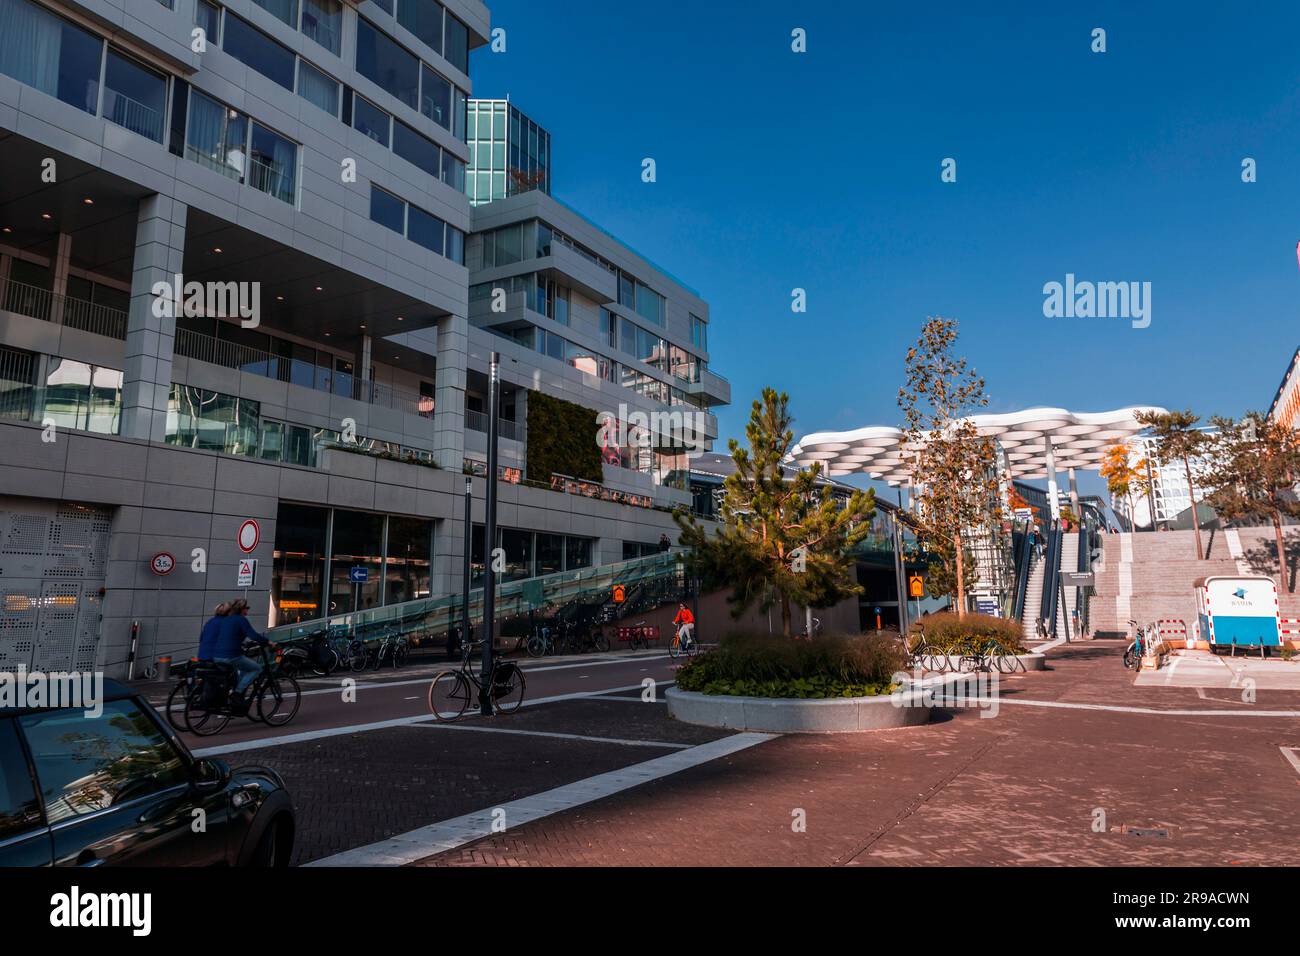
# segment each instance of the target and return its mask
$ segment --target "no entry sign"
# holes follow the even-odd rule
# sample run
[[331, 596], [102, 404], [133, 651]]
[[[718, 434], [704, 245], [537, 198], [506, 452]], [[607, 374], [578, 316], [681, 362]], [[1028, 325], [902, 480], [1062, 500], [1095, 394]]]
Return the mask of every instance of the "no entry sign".
[[255, 551], [260, 541], [260, 527], [254, 519], [247, 519], [240, 526], [237, 537], [237, 542], [241, 551], [246, 554]]

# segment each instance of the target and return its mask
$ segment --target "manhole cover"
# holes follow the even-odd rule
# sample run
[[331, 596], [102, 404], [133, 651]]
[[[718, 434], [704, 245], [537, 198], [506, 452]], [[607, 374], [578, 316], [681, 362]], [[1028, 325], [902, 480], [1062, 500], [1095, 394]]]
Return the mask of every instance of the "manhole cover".
[[1121, 828], [1121, 832], [1128, 835], [1137, 837], [1158, 838], [1169, 838], [1171, 832], [1166, 828], [1140, 827], [1134, 827], [1126, 825]]

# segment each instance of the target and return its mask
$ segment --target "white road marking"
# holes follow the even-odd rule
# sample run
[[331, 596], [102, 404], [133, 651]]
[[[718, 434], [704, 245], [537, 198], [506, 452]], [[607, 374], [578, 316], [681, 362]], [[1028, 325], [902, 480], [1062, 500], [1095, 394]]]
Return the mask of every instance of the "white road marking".
[[1284, 746], [1279, 748], [1284, 756], [1299, 775], [1300, 773], [1300, 747], [1286, 747]]
[[771, 739], [774, 735], [754, 733], [741, 733], [565, 785], [525, 798], [481, 810], [404, 833], [389, 839], [349, 850], [311, 862], [306, 866], [402, 866], [492, 835], [494, 823], [501, 811], [509, 826], [513, 828], [614, 794], [740, 751]]
[[436, 729], [459, 730], [574, 740], [590, 742], [674, 749], [688, 749], [693, 745], [663, 741], [610, 738], [568, 733], [536, 731], [468, 724], [430, 723], [412, 725], [420, 729]]
[[972, 697], [971, 701], [995, 703], [1002, 705], [1031, 706], [1050, 708], [1086, 710], [1164, 716], [1217, 716], [1240, 717], [1300, 717], [1300, 710], [1280, 710], [1238, 711], [1220, 710], [1162, 709], [1117, 705], [1111, 705], [1016, 699], [1004, 697], [993, 698], [983, 697], [978, 698]]
[[[437, 720], [432, 713], [369, 723], [327, 728], [273, 737], [248, 740], [230, 744], [193, 750], [194, 756], [203, 757], [273, 747], [343, 735], [417, 724]], [[541, 704], [574, 699], [592, 698], [601, 695], [641, 689], [641, 684], [564, 694], [524, 701], [520, 707], [536, 706]]]

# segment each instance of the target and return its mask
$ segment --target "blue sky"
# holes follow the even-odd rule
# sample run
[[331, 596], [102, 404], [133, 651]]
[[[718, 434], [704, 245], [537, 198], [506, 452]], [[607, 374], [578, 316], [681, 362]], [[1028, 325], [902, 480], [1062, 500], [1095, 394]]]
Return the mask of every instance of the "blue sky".
[[[1292, 170], [1300, 148], [1300, 9], [1293, 5], [958, 3], [902, 4], [766, 0], [636, 3], [587, 0], [495, 0], [492, 25], [506, 28], [508, 52], [471, 54], [475, 95], [510, 97], [553, 135], [554, 193], [699, 291], [710, 304], [712, 366], [732, 381], [734, 405], [719, 412], [723, 437], [742, 435], [749, 404], [766, 383], [790, 392], [797, 433], [895, 423], [904, 352], [928, 314], [959, 320], [962, 350], [987, 381], [992, 412], [1049, 404], [1086, 412], [1146, 403], [1232, 415], [1268, 405], [1296, 346], [1300, 180]], [[1137, 330], [1125, 319], [1044, 318], [1043, 285], [1071, 273], [1081, 280], [1151, 282], [1151, 325]], [[808, 313], [791, 314], [790, 292], [807, 289]], [[791, 53], [790, 32], [807, 30], [808, 53]], [[641, 159], [656, 159], [658, 182], [641, 182]], [[957, 183], [940, 182], [941, 161], [956, 159]], [[1090, 51], [1094, 27], [1106, 29], [1107, 53]], [[1242, 183], [1241, 163], [1255, 158], [1258, 182]]]

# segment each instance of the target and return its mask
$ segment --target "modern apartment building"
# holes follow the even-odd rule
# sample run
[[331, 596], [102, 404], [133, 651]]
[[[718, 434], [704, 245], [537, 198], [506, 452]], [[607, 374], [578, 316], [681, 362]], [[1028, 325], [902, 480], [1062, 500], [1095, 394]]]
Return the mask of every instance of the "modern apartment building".
[[[487, 41], [489, 10], [476, 0], [227, 0], [0, 0], [0, 358], [0, 667], [97, 667], [121, 677], [134, 639], [141, 659], [193, 651], [200, 623], [216, 603], [247, 592], [258, 628], [459, 590], [464, 553], [463, 486], [484, 462], [487, 355], [502, 351], [506, 388], [499, 520], [511, 578], [621, 559], [629, 542], [649, 544], [674, 531], [670, 508], [690, 501], [681, 476], [680, 441], [716, 435], [708, 405], [727, 399], [726, 381], [707, 371], [706, 306], [696, 295], [540, 190], [472, 210], [466, 191], [470, 51]], [[597, 412], [646, 414], [645, 436], [598, 445]], [[547, 453], [530, 463], [530, 422], [536, 419]], [[502, 283], [505, 312], [493, 312], [481, 286]], [[596, 337], [600, 322], [629, 326], [629, 340]], [[664, 413], [699, 409], [685, 436]], [[475, 522], [481, 522], [484, 481], [471, 480]], [[584, 463], [585, 474], [554, 477], [568, 459]], [[512, 264], [512, 226], [530, 243]]]
[[[1157, 439], [1143, 436], [1129, 440], [1130, 463], [1139, 469], [1141, 490], [1135, 489], [1131, 497], [1133, 514], [1130, 516], [1130, 501], [1126, 498], [1114, 498], [1112, 507], [1126, 530], [1131, 526], [1152, 528], [1152, 506], [1156, 527], [1173, 527], [1181, 520], [1180, 526], [1190, 528], [1191, 490], [1188, 485], [1187, 470], [1181, 460], [1165, 461], [1161, 459]], [[1213, 489], [1202, 483], [1211, 463], [1208, 456], [1199, 456], [1191, 460], [1191, 472], [1198, 506]], [[1149, 483], [1152, 488], [1149, 495], [1144, 488]]]

